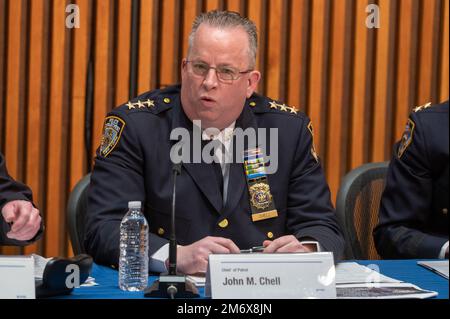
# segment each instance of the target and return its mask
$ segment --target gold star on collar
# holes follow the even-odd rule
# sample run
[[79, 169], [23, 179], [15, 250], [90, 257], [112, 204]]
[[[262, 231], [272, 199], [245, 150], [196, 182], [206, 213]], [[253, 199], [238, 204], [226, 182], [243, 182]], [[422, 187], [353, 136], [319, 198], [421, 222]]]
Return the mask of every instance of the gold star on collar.
[[273, 101], [268, 104], [270, 104], [270, 108], [273, 109], [277, 109], [277, 104]]
[[127, 105], [129, 110], [134, 109], [135, 109], [135, 108], [134, 104], [129, 101], [126, 105]]
[[288, 108], [290, 109], [290, 113], [298, 114], [297, 113], [297, 109], [293, 107]]

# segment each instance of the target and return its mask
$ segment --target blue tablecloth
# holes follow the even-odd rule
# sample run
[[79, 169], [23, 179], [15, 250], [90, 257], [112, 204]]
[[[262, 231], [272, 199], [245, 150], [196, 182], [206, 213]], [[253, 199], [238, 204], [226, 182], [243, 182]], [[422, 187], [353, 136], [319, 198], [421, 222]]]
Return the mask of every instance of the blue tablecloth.
[[[414, 284], [423, 289], [430, 290], [439, 292], [437, 298], [442, 299], [449, 299], [449, 284], [448, 280], [418, 265], [416, 260], [369, 260], [367, 261], [356, 261], [363, 265], [376, 264], [381, 273], [387, 276], [400, 280]], [[71, 295], [65, 296], [59, 298], [82, 299], [139, 299], [144, 298], [143, 292], [123, 292], [118, 286], [118, 272], [110, 268], [94, 264], [92, 271], [92, 276], [99, 285], [90, 287], [82, 287], [74, 289]], [[156, 280], [157, 276], [149, 276], [149, 284]], [[200, 287], [199, 292], [202, 298], [204, 295], [204, 289]]]

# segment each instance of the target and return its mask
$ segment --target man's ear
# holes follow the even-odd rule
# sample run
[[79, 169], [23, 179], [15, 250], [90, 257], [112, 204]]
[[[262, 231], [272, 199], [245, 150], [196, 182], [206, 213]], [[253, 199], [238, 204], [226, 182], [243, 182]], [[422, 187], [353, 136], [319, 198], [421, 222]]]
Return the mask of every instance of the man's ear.
[[187, 71], [187, 60], [185, 57], [181, 62], [180, 68], [181, 76], [183, 76]]
[[250, 98], [252, 94], [256, 91], [257, 86], [261, 78], [261, 73], [258, 71], [251, 71], [248, 79], [247, 96], [247, 98]]

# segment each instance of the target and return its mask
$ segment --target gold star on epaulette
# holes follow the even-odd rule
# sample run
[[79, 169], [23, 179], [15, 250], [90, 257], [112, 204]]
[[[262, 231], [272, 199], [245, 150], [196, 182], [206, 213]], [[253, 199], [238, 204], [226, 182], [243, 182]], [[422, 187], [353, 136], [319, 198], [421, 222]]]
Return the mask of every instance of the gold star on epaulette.
[[277, 109], [277, 105], [275, 101], [273, 101], [268, 104], [270, 104], [270, 108], [273, 109]]
[[290, 108], [290, 113], [298, 114], [296, 113], [298, 112], [297, 109], [295, 107], [290, 107], [289, 110]]
[[154, 107], [155, 106], [154, 104], [154, 100], [146, 99], [148, 100], [142, 103], [145, 104], [146, 104], [148, 108]]
[[137, 103], [134, 104], [140, 109], [141, 108], [145, 108], [144, 102], [143, 104], [139, 99]]
[[431, 106], [432, 104], [433, 103], [429, 102], [423, 105], [418, 106], [413, 109], [414, 112], [417, 112], [427, 108]]
[[135, 109], [135, 108], [134, 104], [129, 101], [126, 105], [127, 105], [129, 110], [134, 109]]
[[280, 105], [278, 106], [280, 106], [280, 110], [283, 111], [287, 112], [288, 110], [288, 106], [284, 104]]

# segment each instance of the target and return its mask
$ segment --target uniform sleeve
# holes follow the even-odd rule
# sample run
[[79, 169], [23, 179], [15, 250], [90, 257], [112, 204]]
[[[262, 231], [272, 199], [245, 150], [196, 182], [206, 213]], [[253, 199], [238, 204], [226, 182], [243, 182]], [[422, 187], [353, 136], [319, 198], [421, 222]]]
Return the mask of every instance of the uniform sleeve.
[[431, 174], [432, 156], [429, 152], [428, 143], [418, 116], [412, 115], [408, 121], [406, 130], [401, 141], [394, 146], [394, 154], [389, 166], [385, 187], [380, 205], [379, 218], [379, 223], [374, 232], [374, 239], [378, 253], [384, 258], [437, 258], [441, 248], [448, 239], [439, 236], [427, 233], [426, 226], [432, 210], [433, 182]]
[[289, 230], [299, 239], [312, 239], [319, 242], [323, 251], [330, 251], [334, 253], [335, 262], [342, 258], [344, 247], [344, 240], [336, 219], [335, 212], [330, 199], [330, 192], [314, 147], [313, 138], [312, 125], [310, 121], [306, 118], [301, 125], [294, 162], [289, 183], [287, 226]]
[[[110, 113], [105, 119], [102, 142], [96, 153], [95, 163], [88, 192], [88, 203], [86, 221], [85, 249], [94, 259], [96, 263], [117, 267], [119, 258], [120, 223], [128, 208], [128, 201], [140, 201], [145, 203], [144, 160], [141, 148], [141, 141], [138, 135], [132, 119], [124, 113]], [[168, 241], [149, 233], [149, 257], [162, 246]]]
[[[23, 200], [32, 202], [32, 193], [30, 189], [25, 185], [11, 178], [8, 174], [4, 158], [2, 154], [0, 154], [0, 213], [3, 208], [8, 202], [16, 200]], [[10, 239], [5, 234], [10, 230], [10, 226], [6, 223], [1, 213], [0, 215], [0, 245], [5, 245], [24, 246], [29, 244], [37, 240], [42, 236], [44, 228], [43, 222], [41, 222], [41, 226], [38, 232], [35, 237], [28, 241], [22, 241]]]

